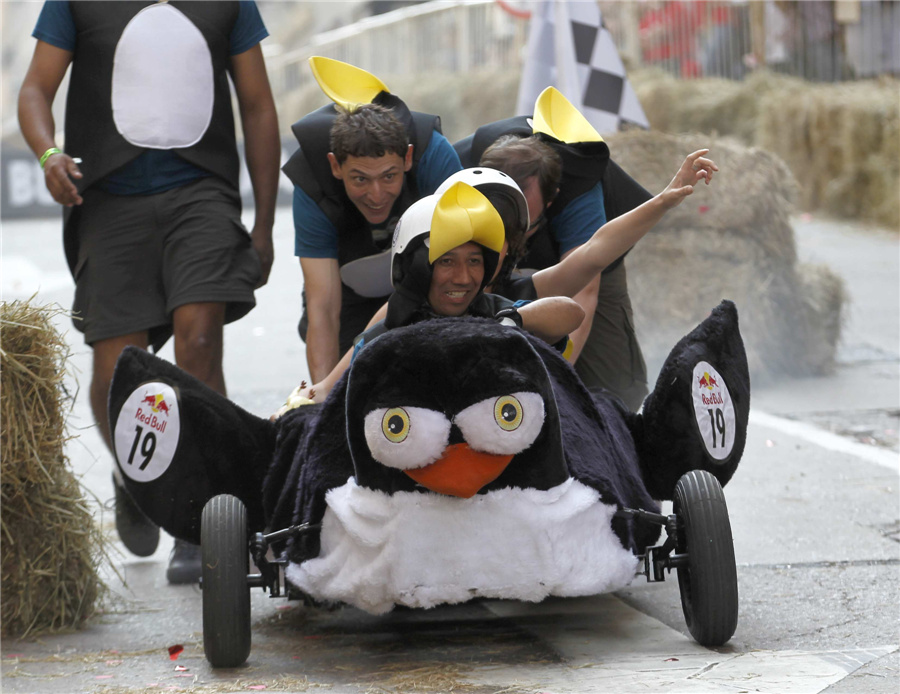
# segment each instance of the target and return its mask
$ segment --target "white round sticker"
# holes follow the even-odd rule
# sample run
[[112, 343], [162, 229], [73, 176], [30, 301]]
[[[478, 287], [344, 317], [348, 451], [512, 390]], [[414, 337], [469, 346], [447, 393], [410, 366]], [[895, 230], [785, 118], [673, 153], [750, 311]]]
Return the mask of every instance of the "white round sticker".
[[692, 395], [695, 414], [700, 433], [708, 453], [713, 458], [721, 461], [729, 457], [734, 445], [736, 422], [735, 411], [730, 394], [722, 376], [707, 362], [701, 361], [693, 368]]
[[135, 389], [125, 402], [119, 413], [115, 428], [114, 439], [116, 458], [123, 473], [137, 482], [149, 482], [161, 476], [170, 466], [177, 448], [180, 432], [179, 404], [176, 392], [170, 385], [160, 382], [148, 382]]

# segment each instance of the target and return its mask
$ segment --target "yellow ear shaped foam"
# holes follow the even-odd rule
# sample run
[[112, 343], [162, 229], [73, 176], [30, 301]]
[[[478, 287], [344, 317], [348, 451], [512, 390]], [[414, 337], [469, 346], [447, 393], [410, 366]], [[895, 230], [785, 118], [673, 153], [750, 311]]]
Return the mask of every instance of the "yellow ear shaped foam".
[[571, 104], [565, 96], [554, 87], [548, 87], [540, 94], [535, 103], [533, 122], [533, 132], [538, 133], [544, 133], [562, 142], [571, 144], [581, 142], [602, 142], [603, 138], [577, 108]]
[[429, 239], [429, 262], [434, 263], [440, 256], [465, 243], [474, 242], [500, 253], [505, 239], [503, 222], [499, 214], [486, 197], [473, 187], [461, 181], [447, 189], [438, 202], [433, 215]]
[[338, 105], [349, 111], [355, 110], [359, 105], [370, 103], [382, 91], [389, 92], [387, 86], [376, 77], [367, 71], [344, 62], [319, 56], [309, 57], [309, 65], [316, 80], [323, 92]]

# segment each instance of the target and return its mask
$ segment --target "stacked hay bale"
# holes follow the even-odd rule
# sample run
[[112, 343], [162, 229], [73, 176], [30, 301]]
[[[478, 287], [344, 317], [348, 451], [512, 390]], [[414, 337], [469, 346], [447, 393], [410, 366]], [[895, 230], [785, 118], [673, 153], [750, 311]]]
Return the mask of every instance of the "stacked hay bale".
[[786, 165], [774, 155], [727, 140], [695, 135], [672, 136], [654, 132], [634, 131], [607, 137], [614, 159], [654, 194], [663, 189], [688, 153], [707, 146], [721, 169], [709, 187], [703, 186], [674, 210], [630, 252], [627, 267], [639, 338], [649, 363], [658, 366], [674, 344], [725, 297], [737, 304], [752, 376], [759, 382], [780, 376], [826, 373], [833, 368], [844, 297], [843, 282], [826, 268], [799, 264], [790, 218], [798, 186]]
[[64, 452], [66, 396], [62, 382], [68, 350], [51, 319], [62, 310], [17, 301], [12, 303], [0, 302], [0, 415], [2, 419], [2, 444], [0, 462], [2, 541], [0, 548], [2, 603], [0, 614], [3, 636], [22, 635], [77, 626], [93, 613], [95, 602], [104, 588], [96, 570], [103, 553], [102, 538], [83, 499], [81, 487], [68, 466]]
[[641, 70], [629, 75], [652, 128], [671, 133], [701, 132], [738, 138], [744, 145], [761, 147], [780, 156], [788, 165], [800, 185], [799, 207], [806, 211], [821, 210], [839, 217], [871, 221], [898, 230], [900, 225], [900, 81], [890, 78], [831, 84], [813, 83], [760, 70], [741, 82], [718, 79], [683, 81], [657, 70]]
[[771, 91], [760, 99], [756, 144], [770, 151], [781, 153], [799, 181], [802, 189], [801, 205], [805, 210], [822, 209], [841, 218], [870, 220], [900, 231], [900, 83], [886, 78], [882, 80], [832, 85], [808, 85], [790, 95]]

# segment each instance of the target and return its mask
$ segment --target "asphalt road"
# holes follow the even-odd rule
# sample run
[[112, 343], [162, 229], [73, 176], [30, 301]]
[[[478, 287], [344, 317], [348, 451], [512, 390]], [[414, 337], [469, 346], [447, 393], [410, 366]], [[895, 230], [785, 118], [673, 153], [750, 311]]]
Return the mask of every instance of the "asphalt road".
[[[199, 588], [167, 586], [164, 575], [170, 542], [163, 542], [154, 557], [141, 561], [112, 546], [120, 578], [108, 572], [116, 598], [84, 631], [2, 643], [2, 691], [19, 693], [177, 691], [475, 692], [480, 693], [654, 692], [895, 693], [900, 686], [900, 525], [897, 430], [900, 419], [900, 245], [897, 234], [822, 220], [797, 219], [796, 230], [802, 259], [827, 263], [847, 280], [850, 301], [837, 371], [833, 376], [784, 382], [755, 390], [746, 450], [737, 474], [725, 489], [734, 536], [740, 592], [740, 619], [733, 640], [722, 649], [706, 650], [688, 637], [675, 579], [648, 585], [643, 578], [617, 594], [581, 599], [553, 599], [537, 605], [491, 600], [429, 611], [403, 610], [377, 618], [349, 608], [326, 612], [253, 592], [253, 650], [245, 668], [213, 671], [203, 657]], [[289, 210], [281, 209], [276, 230], [277, 261], [269, 285], [259, 292], [257, 309], [226, 331], [225, 369], [231, 398], [252, 412], [268, 415], [307, 373], [302, 346], [296, 336], [300, 283], [299, 264], [293, 259]], [[3, 299], [27, 298], [40, 288], [37, 301], [70, 305], [72, 286], [62, 258], [58, 221], [4, 223], [2, 258]], [[73, 349], [71, 377], [82, 385], [69, 420], [74, 439], [67, 452], [84, 483], [102, 502], [111, 498], [111, 462], [94, 427], [85, 395], [90, 371], [90, 352], [66, 323]], [[99, 520], [115, 540], [111, 511], [96, 507]], [[168, 647], [179, 644], [186, 648], [176, 661], [169, 660]]]

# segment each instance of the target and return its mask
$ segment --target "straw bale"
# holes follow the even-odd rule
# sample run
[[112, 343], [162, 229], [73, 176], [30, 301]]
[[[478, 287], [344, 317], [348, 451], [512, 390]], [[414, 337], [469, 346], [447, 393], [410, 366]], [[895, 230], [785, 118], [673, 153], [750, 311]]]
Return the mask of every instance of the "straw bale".
[[65, 416], [70, 399], [64, 389], [63, 378], [68, 349], [51, 320], [63, 310], [17, 301], [0, 303], [0, 416], [2, 420], [2, 442], [0, 446], [0, 485], [2, 489], [0, 557], [0, 586], [3, 598], [0, 613], [3, 635], [23, 635], [78, 626], [93, 613], [95, 602], [105, 589], [98, 574], [99, 562], [104, 553], [101, 535], [85, 502], [79, 482], [71, 472], [63, 449], [66, 441]]
[[697, 193], [665, 216], [665, 228], [743, 231], [766, 249], [767, 254], [789, 264], [796, 262], [796, 247], [789, 219], [798, 193], [796, 181], [787, 166], [777, 157], [761, 149], [745, 147], [733, 140], [701, 135], [668, 135], [657, 132], [630, 131], [606, 137], [612, 158], [652, 193], [658, 193], [668, 184], [688, 153], [703, 148], [709, 148], [711, 157], [720, 167], [710, 186], [701, 185]]
[[887, 79], [828, 85], [804, 85], [789, 95], [774, 92], [761, 96], [757, 145], [781, 154], [799, 181], [802, 191], [800, 205], [805, 210], [822, 209], [839, 217], [873, 221], [900, 230], [900, 95], [900, 81]]
[[635, 325], [643, 349], [650, 365], [659, 365], [676, 342], [706, 316], [724, 297], [737, 303], [752, 376], [759, 382], [783, 375], [806, 375], [826, 373], [833, 367], [844, 298], [842, 281], [825, 267], [808, 267], [798, 263], [793, 231], [789, 219], [795, 183], [785, 165], [769, 153], [728, 141], [693, 135], [676, 136], [634, 131], [608, 138], [613, 158], [652, 192], [658, 192], [670, 180], [685, 154], [706, 144], [721, 169], [709, 187], [705, 186], [664, 218], [629, 254], [627, 263], [630, 293], [635, 313]]

